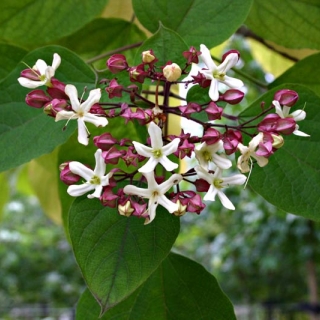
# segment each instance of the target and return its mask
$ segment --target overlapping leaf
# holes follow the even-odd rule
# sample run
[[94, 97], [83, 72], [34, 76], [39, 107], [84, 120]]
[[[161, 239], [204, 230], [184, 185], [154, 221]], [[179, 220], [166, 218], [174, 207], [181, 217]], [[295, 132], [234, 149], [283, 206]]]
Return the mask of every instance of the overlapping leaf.
[[198, 46], [203, 43], [210, 47], [216, 46], [226, 40], [236, 31], [246, 18], [250, 9], [252, 1], [250, 0], [241, 1], [223, 0], [216, 1], [206, 0], [196, 0], [174, 1], [168, 0], [155, 2], [146, 0], [133, 0], [133, 5], [135, 13], [142, 25], [152, 32], [157, 32], [159, 21], [165, 26], [177, 32], [189, 45]]
[[179, 219], [158, 207], [156, 219], [150, 225], [144, 225], [144, 219], [122, 217], [118, 214], [116, 209], [103, 208], [98, 200], [90, 200], [83, 198], [75, 201], [72, 206], [69, 215], [69, 232], [75, 256], [90, 290], [100, 304], [102, 313], [123, 300], [141, 285], [159, 265], [168, 254], [179, 232]]
[[283, 1], [273, 0], [268, 1], [260, 0], [255, 0], [247, 20], [246, 23], [253, 31], [261, 37], [267, 40], [270, 40], [276, 43], [289, 48], [303, 48], [320, 49], [320, 29], [319, 25], [320, 7], [319, 1], [309, 0], [302, 1], [298, 0], [281, 0]]
[[[160, 320], [208, 319], [223, 320], [227, 319], [230, 320], [235, 319], [233, 308], [230, 302], [221, 290], [215, 278], [210, 274], [199, 264], [182, 256], [171, 253], [162, 263], [159, 267], [150, 277], [147, 281], [125, 300], [118, 305], [108, 311], [102, 319], [132, 320], [136, 319], [143, 320], [155, 319]], [[89, 291], [85, 291], [78, 304], [76, 318], [78, 320], [98, 320], [99, 308]]]
[[284, 146], [273, 155], [270, 158], [268, 165], [262, 168], [255, 165], [253, 169], [249, 182], [250, 186], [258, 193], [271, 203], [285, 211], [318, 221], [320, 220], [319, 216], [320, 204], [319, 200], [320, 186], [320, 163], [318, 157], [320, 150], [319, 144], [320, 134], [320, 99], [314, 92], [303, 86], [291, 84], [287, 84], [280, 87], [275, 88], [264, 95], [240, 115], [241, 122], [248, 120], [261, 111], [260, 102], [265, 101], [267, 107], [271, 104], [275, 92], [282, 88], [288, 88], [299, 92], [299, 100], [292, 109], [295, 110], [305, 108], [307, 115], [306, 119], [299, 123], [300, 130], [309, 134], [311, 137], [299, 137], [294, 135], [284, 136], [285, 142]]
[[[66, 130], [61, 130], [65, 125], [65, 120], [55, 123], [54, 119], [45, 115], [41, 110], [32, 108], [26, 105], [25, 100], [25, 96], [30, 90], [20, 86], [17, 79], [20, 75], [21, 70], [26, 69], [25, 65], [21, 63], [0, 84], [0, 147], [3, 151], [0, 163], [0, 171], [14, 167], [38, 157], [43, 154], [51, 152], [55, 147], [66, 141], [73, 132], [75, 127], [75, 123], [71, 121]], [[56, 73], [55, 77], [61, 81], [67, 83], [72, 83], [82, 90], [87, 86], [92, 88], [94, 81], [94, 75], [91, 69], [77, 56], [68, 50], [61, 47], [53, 46], [50, 46], [38, 49], [25, 56], [22, 60], [28, 65], [33, 66], [37, 59], [43, 59], [51, 66], [54, 52], [60, 54], [62, 62]]]

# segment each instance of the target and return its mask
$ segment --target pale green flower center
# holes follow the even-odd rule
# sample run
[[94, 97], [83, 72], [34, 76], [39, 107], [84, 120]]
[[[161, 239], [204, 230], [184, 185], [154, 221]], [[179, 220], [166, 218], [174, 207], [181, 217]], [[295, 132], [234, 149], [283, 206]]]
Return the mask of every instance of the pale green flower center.
[[217, 72], [215, 72], [214, 74], [213, 72], [213, 77], [218, 80], [222, 81], [226, 78], [225, 77], [226, 74], [222, 72], [221, 73]]
[[100, 185], [101, 181], [99, 177], [95, 175], [91, 178], [90, 183], [90, 184], [99, 185]]
[[152, 151], [154, 158], [158, 159], [158, 158], [162, 157], [162, 150], [160, 149], [156, 150], [154, 150]]
[[210, 162], [208, 161], [212, 161], [212, 156], [210, 152], [206, 150], [202, 153], [204, 159], [206, 160], [204, 161]]
[[223, 180], [221, 179], [214, 179], [213, 184], [216, 188], [220, 189], [223, 188], [221, 184], [223, 183]]
[[42, 75], [38, 76], [40, 81], [45, 81], [46, 79], [46, 75]]

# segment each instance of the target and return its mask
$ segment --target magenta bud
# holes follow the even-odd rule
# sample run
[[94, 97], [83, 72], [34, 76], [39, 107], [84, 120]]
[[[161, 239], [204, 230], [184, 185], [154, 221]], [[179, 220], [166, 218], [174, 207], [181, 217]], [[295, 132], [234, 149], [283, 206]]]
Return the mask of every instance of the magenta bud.
[[46, 95], [44, 91], [37, 89], [38, 90], [34, 90], [28, 93], [25, 100], [28, 105], [35, 108], [41, 108], [46, 104], [52, 100]]
[[258, 130], [261, 132], [277, 132], [277, 122], [280, 118], [281, 117], [277, 114], [268, 114], [258, 125]]
[[65, 92], [65, 87], [66, 85], [62, 82], [54, 78], [51, 78], [51, 87], [47, 87], [47, 91], [49, 95], [53, 98], [68, 100], [69, 100], [68, 94], [67, 96]]
[[128, 64], [124, 55], [120, 54], [113, 54], [107, 61], [107, 66], [109, 70], [113, 73], [118, 73], [128, 68]]
[[188, 204], [187, 211], [189, 212], [193, 212], [198, 214], [202, 213], [201, 212], [206, 206], [202, 201], [202, 200], [199, 194], [196, 194], [195, 196], [190, 199]]
[[111, 186], [107, 186], [105, 187], [104, 187], [103, 191], [100, 197], [100, 200], [103, 206], [107, 206], [113, 208], [115, 208], [116, 207], [117, 199], [120, 197], [112, 192], [112, 188]]
[[129, 70], [130, 81], [132, 82], [136, 82], [143, 83], [145, 79], [148, 74], [145, 70], [144, 68], [144, 64], [141, 64], [135, 67], [131, 67]]
[[297, 101], [299, 97], [297, 92], [287, 89], [284, 89], [277, 91], [274, 96], [274, 100], [275, 100], [279, 101], [280, 105], [284, 105], [290, 107], [294, 105]]
[[116, 165], [118, 162], [120, 158], [122, 158], [125, 152], [124, 150], [118, 150], [114, 147], [111, 147], [109, 150], [105, 151], [102, 152], [102, 157], [103, 157], [106, 164], [111, 164]]
[[208, 118], [211, 122], [211, 120], [216, 120], [221, 119], [223, 111], [223, 108], [219, 107], [216, 103], [212, 101], [212, 102], [209, 103], [207, 108], [205, 110], [208, 116]]
[[67, 185], [71, 185], [77, 183], [81, 178], [80, 176], [73, 173], [71, 171], [69, 167], [69, 163], [71, 162], [64, 162], [66, 163], [62, 163], [59, 167], [60, 171], [60, 180]]
[[195, 185], [197, 192], [207, 192], [210, 186], [209, 184], [206, 180], [202, 179], [198, 179], [195, 181]]
[[201, 140], [201, 142], [206, 142], [208, 146], [209, 145], [213, 144], [219, 141], [221, 137], [221, 135], [219, 131], [213, 128], [208, 128], [205, 132]]
[[201, 52], [196, 50], [192, 45], [188, 51], [184, 51], [183, 54], [184, 58], [187, 59], [187, 63], [189, 64], [194, 63], [198, 64], [199, 62], [199, 55], [201, 55]]
[[294, 132], [296, 128], [296, 123], [294, 119], [292, 118], [280, 118], [277, 122], [277, 128], [276, 132], [279, 133], [286, 135], [288, 135]]
[[70, 111], [71, 109], [71, 107], [69, 106], [67, 101], [62, 99], [53, 99], [51, 102], [47, 103], [44, 107], [44, 114], [45, 112], [48, 116], [55, 117], [58, 112], [61, 111], [65, 110]]
[[181, 115], [186, 117], [189, 118], [193, 113], [197, 113], [201, 111], [201, 106], [198, 104], [194, 102], [190, 102], [186, 105], [182, 106], [179, 107], [180, 112], [181, 110]]
[[220, 95], [219, 99], [220, 101], [224, 101], [232, 105], [233, 105], [237, 104], [241, 102], [244, 96], [244, 94], [242, 91], [235, 89], [230, 89], [225, 92], [225, 93]]
[[99, 136], [95, 136], [93, 139], [94, 144], [100, 149], [104, 150], [102, 151], [106, 151], [108, 150], [116, 144], [119, 142], [114, 138], [112, 136], [110, 133], [105, 133]]
[[238, 144], [241, 143], [242, 143], [242, 136], [240, 131], [237, 131], [230, 129], [224, 133], [222, 138], [223, 142], [223, 146], [226, 154], [229, 155], [234, 154], [232, 153], [236, 152]]
[[99, 115], [106, 116], [106, 112], [105, 111], [101, 106], [99, 103], [95, 103], [95, 105], [94, 103], [90, 109], [90, 113], [92, 114], [96, 114]]
[[36, 81], [40, 81], [40, 74], [37, 70], [33, 69], [28, 68], [30, 69], [26, 69], [22, 71], [21, 70], [20, 76], [26, 78], [30, 80]]
[[132, 206], [134, 210], [135, 211], [131, 214], [134, 216], [146, 218], [148, 217], [147, 204], [145, 203], [140, 204], [132, 201]]
[[122, 94], [123, 86], [119, 85], [116, 79], [112, 79], [109, 84], [110, 85], [106, 88], [106, 92], [107, 92], [110, 99], [114, 98], [115, 97], [122, 97]]

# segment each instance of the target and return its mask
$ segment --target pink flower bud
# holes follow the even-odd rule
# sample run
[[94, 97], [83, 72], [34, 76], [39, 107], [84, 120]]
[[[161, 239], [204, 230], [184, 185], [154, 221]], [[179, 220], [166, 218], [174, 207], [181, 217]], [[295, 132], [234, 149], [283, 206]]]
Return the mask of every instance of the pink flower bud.
[[179, 111], [180, 110], [182, 115], [188, 117], [186, 118], [190, 118], [190, 117], [193, 113], [197, 113], [201, 111], [201, 106], [198, 104], [194, 102], [190, 102], [186, 105], [182, 106], [179, 107]]
[[100, 196], [100, 200], [103, 206], [107, 206], [113, 208], [115, 208], [116, 207], [117, 199], [120, 197], [112, 192], [112, 188], [111, 186], [107, 186], [105, 187], [104, 187], [102, 195]]
[[198, 85], [202, 87], [202, 88], [206, 88], [210, 86], [211, 82], [211, 79], [207, 79], [202, 73], [198, 72], [198, 73], [196, 76], [192, 76], [193, 80], [194, 78], [193, 83], [196, 84], [200, 84]]
[[51, 102], [47, 103], [44, 107], [44, 111], [48, 116], [55, 117], [58, 112], [64, 110], [70, 111], [71, 109], [71, 107], [69, 106], [67, 101], [62, 99], [53, 99]]
[[109, 150], [105, 151], [102, 152], [102, 157], [103, 157], [106, 164], [111, 164], [116, 165], [121, 157], [124, 155], [125, 151], [123, 150], [117, 150], [116, 147], [111, 147]]
[[237, 131], [230, 129], [224, 133], [222, 138], [223, 142], [223, 146], [225, 151], [227, 155], [230, 155], [236, 152], [238, 144], [241, 143], [242, 143], [242, 136], [240, 131]]
[[195, 196], [190, 199], [188, 204], [187, 211], [189, 212], [193, 212], [198, 214], [202, 213], [201, 212], [206, 206], [202, 201], [202, 200], [199, 194], [196, 194]]
[[213, 144], [217, 142], [221, 139], [221, 135], [219, 131], [213, 128], [208, 128], [205, 132], [201, 140], [201, 142], [206, 142], [208, 146], [209, 145]]
[[107, 66], [109, 70], [113, 73], [118, 73], [128, 68], [128, 64], [124, 55], [120, 54], [113, 54], [107, 61]]
[[206, 180], [202, 179], [198, 179], [195, 181], [195, 185], [197, 192], [207, 192], [210, 186], [209, 184]]
[[47, 91], [49, 95], [53, 98], [68, 100], [69, 100], [69, 96], [65, 94], [65, 87], [66, 85], [62, 82], [54, 78], [51, 78], [51, 87], [47, 87]]
[[[96, 103], [92, 105], [89, 112], [92, 114], [100, 115], [105, 116], [106, 116], [106, 112], [101, 106], [99, 103]], [[113, 117], [112, 116], [109, 112], [109, 117]]]
[[212, 101], [212, 102], [209, 103], [207, 108], [205, 110], [206, 114], [207, 113], [209, 121], [210, 120], [214, 120], [221, 119], [223, 111], [223, 108], [219, 107], [216, 103]]
[[130, 68], [129, 71], [130, 81], [132, 82], [136, 82], [143, 83], [144, 81], [144, 80], [148, 74], [144, 69], [144, 64], [141, 64], [135, 67]]
[[241, 102], [244, 96], [244, 94], [242, 91], [235, 89], [230, 89], [225, 92], [225, 93], [220, 95], [219, 100], [220, 101], [224, 101], [232, 105], [233, 105], [237, 104]]
[[35, 108], [41, 108], [46, 104], [52, 100], [47, 96], [43, 90], [36, 89], [38, 90], [34, 90], [28, 93], [25, 100], [28, 105]]
[[71, 185], [77, 183], [81, 178], [80, 176], [73, 173], [71, 171], [69, 167], [69, 163], [71, 162], [65, 162], [59, 166], [60, 172], [60, 180], [67, 185]]
[[110, 85], [106, 88], [106, 92], [107, 92], [110, 99], [114, 98], [115, 97], [122, 97], [122, 94], [123, 86], [119, 85], [116, 79], [112, 79], [109, 84]]
[[291, 134], [295, 131], [296, 127], [296, 123], [294, 119], [292, 118], [280, 118], [277, 122], [276, 132], [282, 134], [287, 135]]
[[41, 76], [39, 72], [40, 71], [34, 70], [36, 69], [32, 69], [28, 68], [30, 69], [26, 69], [22, 71], [21, 70], [20, 76], [26, 78], [30, 80], [36, 81], [40, 81], [40, 76]]
[[94, 144], [100, 149], [104, 151], [106, 151], [108, 150], [116, 144], [119, 142], [114, 138], [112, 136], [110, 133], [105, 133], [99, 136], [95, 136], [93, 139]]
[[297, 101], [299, 97], [297, 92], [287, 89], [284, 89], [277, 91], [274, 96], [274, 100], [275, 100], [279, 101], [280, 105], [284, 105], [290, 107], [294, 105]]
[[187, 63], [189, 64], [194, 63], [198, 64], [199, 62], [199, 55], [201, 55], [201, 52], [196, 50], [192, 45], [189, 50], [190, 51], [185, 51], [183, 52], [183, 56], [187, 59]]
[[147, 204], [145, 203], [140, 204], [132, 201], [132, 206], [134, 210], [135, 211], [131, 214], [134, 216], [145, 218], [147, 218], [149, 215], [147, 209]]
[[276, 130], [277, 126], [277, 122], [280, 118], [281, 117], [277, 114], [268, 114], [258, 125], [258, 130], [261, 132], [277, 132]]

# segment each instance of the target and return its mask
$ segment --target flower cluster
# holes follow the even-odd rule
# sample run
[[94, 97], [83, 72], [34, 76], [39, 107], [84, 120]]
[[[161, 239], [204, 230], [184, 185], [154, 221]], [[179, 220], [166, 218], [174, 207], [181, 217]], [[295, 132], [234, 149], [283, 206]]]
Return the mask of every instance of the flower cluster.
[[[52, 66], [48, 66], [45, 61], [39, 59], [33, 68], [23, 70], [18, 81], [22, 86], [33, 89], [44, 86], [47, 90], [37, 89], [29, 92], [26, 97], [26, 103], [33, 108], [43, 108], [44, 112], [58, 121], [65, 120], [78, 120], [78, 143], [88, 145], [90, 141], [90, 135], [85, 123], [89, 122], [98, 127], [105, 127], [116, 117], [121, 117], [126, 125], [130, 120], [140, 126], [146, 126], [149, 136], [145, 143], [131, 140], [127, 135], [117, 139], [108, 131], [96, 136], [92, 140], [97, 149], [95, 153], [95, 169], [73, 160], [60, 165], [60, 179], [69, 186], [67, 192], [75, 197], [91, 192], [87, 198], [99, 198], [103, 206], [116, 207], [120, 215], [143, 217], [148, 224], [155, 218], [158, 205], [164, 207], [168, 212], [177, 216], [182, 216], [187, 212], [200, 213], [205, 207], [203, 201], [215, 201], [216, 195], [226, 209], [235, 210], [234, 206], [222, 190], [232, 185], [243, 185], [247, 179], [246, 173], [251, 171], [255, 162], [261, 167], [268, 165], [269, 157], [284, 145], [283, 135], [293, 134], [303, 136], [309, 136], [300, 131], [297, 122], [306, 118], [306, 112], [302, 110], [290, 111], [299, 98], [295, 91], [284, 89], [275, 93], [271, 106], [267, 107], [263, 104], [261, 112], [247, 122], [240, 124], [217, 124], [215, 120], [228, 119], [238, 120], [236, 116], [225, 114], [224, 109], [225, 104], [239, 104], [245, 95], [240, 89], [244, 86], [241, 80], [227, 76], [227, 72], [236, 65], [240, 57], [239, 51], [231, 50], [224, 54], [220, 65], [215, 64], [206, 45], [200, 45], [200, 51], [193, 47], [182, 53], [186, 61], [183, 67], [170, 61], [161, 66], [156, 65], [159, 60], [151, 49], [142, 53], [141, 64], [131, 67], [123, 54], [116, 54], [110, 57], [106, 63], [109, 70], [114, 74], [125, 71], [132, 84], [128, 86], [122, 85], [116, 78], [100, 80], [100, 88], [91, 90], [86, 99], [78, 97], [78, 91], [74, 85], [64, 83], [53, 77], [62, 60], [58, 54], [54, 54]], [[207, 104], [189, 100], [177, 107], [170, 106], [171, 89], [173, 84], [181, 84], [185, 87], [196, 85], [208, 94]], [[165, 134], [170, 113], [202, 124], [203, 131], [200, 136], [187, 133], [182, 129], [180, 135]], [[138, 84], [151, 80], [155, 85], [154, 99], [150, 100]], [[187, 162], [188, 170], [183, 172], [180, 163], [187, 158], [194, 159]], [[200, 113], [206, 115], [208, 121], [201, 121], [194, 115]], [[236, 168], [232, 168], [232, 161], [235, 153], [238, 157], [236, 163]], [[126, 96], [122, 103], [113, 102], [114, 97], [121, 98]], [[102, 94], [108, 95], [108, 102], [100, 102]], [[119, 161], [123, 162], [129, 170], [120, 169]], [[222, 93], [220, 83], [229, 88]], [[196, 73], [190, 74], [192, 64], [196, 69]], [[244, 145], [244, 136], [248, 137], [248, 145]], [[159, 102], [160, 94], [164, 98]], [[204, 193], [203, 200], [200, 194]]]

